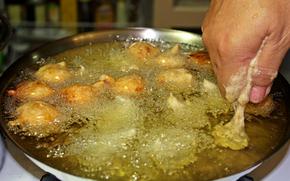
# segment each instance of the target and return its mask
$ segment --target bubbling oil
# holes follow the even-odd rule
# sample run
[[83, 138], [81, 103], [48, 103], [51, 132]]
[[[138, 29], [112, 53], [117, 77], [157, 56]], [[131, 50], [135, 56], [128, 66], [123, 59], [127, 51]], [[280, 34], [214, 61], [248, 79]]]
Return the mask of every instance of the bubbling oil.
[[[184, 67], [198, 80], [195, 86], [183, 91], [168, 89], [156, 82], [156, 77], [163, 69], [154, 64], [154, 59], [143, 62], [129, 55], [127, 51], [128, 42], [113, 42], [111, 43], [98, 43], [66, 51], [55, 56], [44, 59], [40, 62], [39, 66], [51, 63], [66, 62], [68, 68], [73, 74], [73, 78], [60, 85], [51, 85], [56, 90], [76, 84], [89, 85], [98, 81], [100, 76], [104, 74], [117, 78], [128, 75], [137, 74], [143, 78], [145, 87], [144, 91], [136, 96], [120, 95], [108, 90], [95, 97], [86, 104], [82, 105], [73, 105], [66, 103], [58, 93], [44, 100], [57, 108], [62, 116], [61, 133], [44, 138], [31, 137], [23, 132], [11, 129], [24, 139], [22, 146], [32, 151], [35, 157], [56, 168], [78, 176], [101, 180], [208, 180], [225, 176], [245, 169], [271, 152], [279, 142], [285, 122], [284, 116], [274, 112], [272, 119], [257, 117], [252, 117], [252, 121], [246, 122], [246, 129], [250, 139], [250, 145], [246, 150], [236, 151], [217, 147], [211, 134], [212, 127], [222, 121], [225, 122], [229, 121], [233, 113], [230, 104], [221, 97], [219, 93], [204, 92], [202, 85], [204, 79], [215, 82], [214, 73], [198, 69], [196, 65], [186, 63]], [[181, 57], [185, 58], [188, 53], [198, 50], [188, 45], [182, 45]], [[171, 48], [175, 44], [154, 42], [157, 47], [161, 49], [161, 53]], [[33, 74], [29, 73], [25, 79], [34, 79]], [[13, 111], [20, 104], [15, 103]], [[240, 161], [236, 162], [237, 157]]]

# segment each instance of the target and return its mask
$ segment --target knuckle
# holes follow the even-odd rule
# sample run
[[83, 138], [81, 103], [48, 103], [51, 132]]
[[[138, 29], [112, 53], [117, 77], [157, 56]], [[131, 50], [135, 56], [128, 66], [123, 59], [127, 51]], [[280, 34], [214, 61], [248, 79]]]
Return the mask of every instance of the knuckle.
[[258, 66], [258, 68], [253, 76], [253, 83], [254, 85], [263, 86], [267, 86], [271, 84], [277, 75], [278, 71], [272, 68], [262, 67], [263, 66]]

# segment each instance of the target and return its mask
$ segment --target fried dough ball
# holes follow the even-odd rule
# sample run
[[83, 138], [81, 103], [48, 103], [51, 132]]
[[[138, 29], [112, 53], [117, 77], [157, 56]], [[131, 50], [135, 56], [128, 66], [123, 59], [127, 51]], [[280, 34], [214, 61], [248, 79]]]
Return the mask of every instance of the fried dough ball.
[[93, 86], [89, 85], [82, 85], [76, 84], [65, 88], [61, 90], [61, 95], [65, 100], [67, 102], [71, 104], [84, 104], [89, 102], [94, 99], [94, 97], [98, 95], [99, 93]]
[[107, 86], [111, 86], [115, 83], [115, 79], [112, 77], [108, 75], [104, 74], [100, 76], [99, 80], [105, 84]]
[[159, 48], [155, 47], [153, 44], [146, 42], [136, 42], [132, 44], [131, 44], [128, 49], [128, 52], [136, 58], [140, 60], [145, 61], [159, 54], [160, 52]]
[[268, 96], [261, 102], [257, 104], [251, 103], [247, 104], [246, 109], [245, 107], [245, 112], [252, 115], [266, 117], [270, 115], [274, 110], [276, 106], [274, 101], [273, 100], [271, 96]]
[[54, 93], [54, 90], [46, 84], [39, 81], [26, 81], [17, 85], [16, 89], [14, 90], [9, 90], [8, 93], [10, 96], [14, 96], [19, 99], [24, 100], [40, 100], [50, 96]]
[[203, 51], [199, 51], [201, 52], [196, 52], [189, 54], [188, 58], [188, 62], [189, 61], [198, 65], [203, 66], [208, 66], [212, 67], [210, 66], [211, 64], [210, 59], [208, 53]]
[[72, 77], [72, 75], [66, 66], [66, 63], [64, 62], [59, 62], [61, 63], [52, 64], [48, 64], [41, 67], [39, 69], [35, 74], [36, 78], [40, 80], [48, 83], [55, 84], [64, 83], [64, 82]]
[[59, 133], [60, 131], [60, 127], [58, 126], [58, 122], [57, 118], [60, 114], [58, 110], [53, 106], [47, 103], [40, 101], [32, 101], [24, 104], [17, 108], [16, 112], [17, 116], [16, 120], [8, 122], [10, 128], [16, 127], [20, 128], [20, 130], [25, 132], [32, 136], [44, 137], [47, 136], [51, 134]]
[[168, 89], [174, 91], [172, 90], [179, 91], [184, 91], [192, 88], [197, 86], [197, 81], [192, 75], [189, 71], [183, 68], [180, 68], [176, 69], [171, 69], [163, 71], [156, 76], [156, 80], [159, 85], [164, 86]]
[[200, 67], [205, 68], [210, 70], [211, 69], [212, 69], [210, 58], [208, 52], [203, 51], [199, 51], [199, 52], [192, 53], [188, 55], [187, 61], [190, 63], [192, 63], [199, 66]]
[[129, 75], [120, 78], [116, 80], [114, 85], [113, 88], [114, 91], [119, 94], [130, 95], [137, 95], [143, 92], [144, 90], [144, 80], [138, 75]]
[[174, 46], [174, 47], [167, 51], [163, 53], [156, 57], [156, 60], [155, 60], [158, 65], [163, 68], [180, 68], [184, 66], [185, 64], [185, 57], [180, 54], [180, 46], [178, 44]]
[[104, 74], [100, 76], [99, 80], [95, 83], [91, 85], [83, 85], [77, 84], [61, 89], [60, 93], [63, 98], [64, 98], [67, 103], [78, 105], [82, 105], [90, 102], [100, 95], [103, 91], [107, 89], [111, 89], [115, 84], [115, 80], [113, 77]]
[[113, 87], [115, 83], [115, 79], [112, 77], [108, 75], [104, 74], [100, 76], [99, 81], [98, 81], [92, 85], [95, 91], [101, 92], [106, 89], [109, 89]]

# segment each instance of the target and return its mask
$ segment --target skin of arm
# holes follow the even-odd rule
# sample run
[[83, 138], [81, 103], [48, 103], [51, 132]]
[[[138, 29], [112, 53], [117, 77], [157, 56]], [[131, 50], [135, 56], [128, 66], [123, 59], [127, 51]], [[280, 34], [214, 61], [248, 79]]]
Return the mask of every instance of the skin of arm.
[[[225, 89], [231, 77], [238, 72], [241, 67], [248, 67], [251, 61], [257, 54], [261, 47], [263, 41], [264, 43], [263, 48], [259, 55], [257, 62], [257, 69], [253, 75], [252, 80], [252, 85], [249, 97], [250, 101], [254, 103], [260, 102], [267, 96], [270, 91], [273, 80], [277, 74], [277, 72], [284, 56], [290, 47], [290, 0], [212, 0], [202, 26], [203, 35], [202, 36], [204, 43], [208, 51], [218, 80], [218, 84], [222, 94], [226, 94]], [[247, 83], [241, 83], [245, 85]]]

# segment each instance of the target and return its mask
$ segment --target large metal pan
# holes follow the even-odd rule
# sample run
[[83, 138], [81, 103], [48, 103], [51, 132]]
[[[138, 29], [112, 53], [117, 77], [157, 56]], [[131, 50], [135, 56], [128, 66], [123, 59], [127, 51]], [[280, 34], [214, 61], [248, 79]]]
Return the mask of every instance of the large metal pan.
[[[80, 34], [59, 40], [45, 45], [24, 55], [20, 58], [4, 72], [0, 80], [0, 102], [1, 106], [0, 113], [0, 121], [1, 129], [9, 139], [21, 149], [29, 158], [43, 169], [55, 175], [62, 180], [86, 180], [86, 179], [71, 175], [62, 170], [55, 169], [52, 164], [48, 163], [45, 159], [40, 158], [36, 153], [22, 146], [22, 140], [7, 130], [7, 120], [4, 116], [4, 106], [5, 108], [4, 98], [7, 89], [11, 82], [17, 78], [19, 72], [23, 71], [25, 69], [37, 69], [37, 63], [41, 58], [45, 58], [57, 54], [66, 50], [97, 42], [109, 42], [115, 40], [125, 40], [134, 38], [141, 39], [149, 39], [171, 42], [191, 44], [200, 48], [202, 48], [202, 44], [201, 37], [198, 35], [182, 31], [162, 29], [136, 28], [128, 29], [112, 31], [94, 32]], [[251, 171], [281, 148], [288, 140], [290, 136], [290, 116], [289, 114], [286, 115], [287, 125], [284, 130], [280, 130], [284, 133], [279, 142], [272, 152], [262, 158], [257, 162], [253, 163], [250, 167], [244, 169], [244, 171], [229, 176], [225, 178], [217, 178], [215, 179], [228, 180], [236, 180], [241, 176]], [[286, 80], [280, 75], [279, 75], [275, 81], [273, 87], [273, 91], [277, 92], [277, 96], [282, 97], [286, 105], [287, 113], [290, 113], [290, 87]]]

